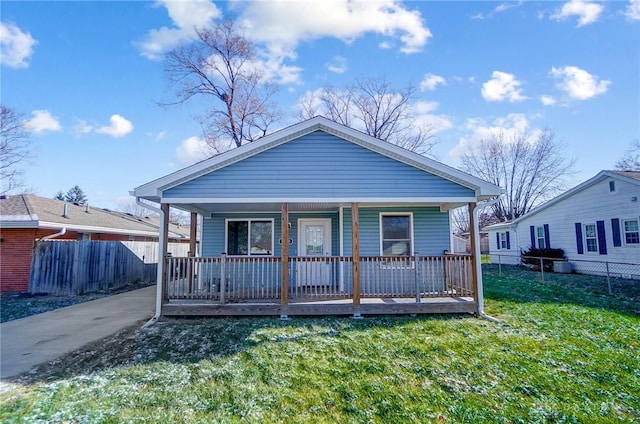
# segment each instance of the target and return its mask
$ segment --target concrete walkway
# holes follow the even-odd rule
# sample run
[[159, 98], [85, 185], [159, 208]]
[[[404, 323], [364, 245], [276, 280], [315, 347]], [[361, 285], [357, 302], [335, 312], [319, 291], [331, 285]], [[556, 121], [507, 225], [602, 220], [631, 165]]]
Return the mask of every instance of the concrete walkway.
[[0, 324], [0, 378], [9, 378], [30, 370], [34, 366], [54, 359], [94, 341], [99, 340], [140, 321], [149, 319], [154, 315], [156, 286], [145, 288], [67, 307], [36, 315]]

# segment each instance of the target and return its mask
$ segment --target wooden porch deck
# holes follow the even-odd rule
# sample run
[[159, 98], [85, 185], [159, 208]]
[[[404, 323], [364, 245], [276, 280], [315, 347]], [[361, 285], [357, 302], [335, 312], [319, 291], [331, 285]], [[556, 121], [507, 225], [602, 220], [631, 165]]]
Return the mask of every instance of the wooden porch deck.
[[429, 314], [452, 313], [475, 313], [477, 309], [477, 302], [471, 297], [430, 297], [424, 298], [417, 302], [415, 298], [364, 298], [360, 300], [360, 305], [356, 306], [351, 299], [340, 299], [315, 301], [311, 300], [293, 301], [285, 306], [278, 302], [243, 302], [222, 304], [214, 301], [192, 300], [185, 299], [177, 300], [171, 300], [163, 305], [163, 315], [168, 316], [302, 316], [347, 315], [355, 316], [368, 315]]

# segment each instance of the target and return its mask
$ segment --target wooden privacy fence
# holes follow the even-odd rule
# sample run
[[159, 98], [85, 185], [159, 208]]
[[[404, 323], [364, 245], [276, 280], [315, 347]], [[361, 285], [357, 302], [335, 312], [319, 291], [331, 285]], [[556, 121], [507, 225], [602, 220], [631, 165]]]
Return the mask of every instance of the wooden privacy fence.
[[[30, 293], [47, 293], [55, 295], [76, 295], [89, 292], [119, 288], [138, 281], [152, 282], [156, 279], [158, 242], [110, 241], [40, 241], [36, 243], [31, 271], [29, 289]], [[186, 256], [189, 248], [189, 243], [170, 243], [168, 249], [173, 255]]]

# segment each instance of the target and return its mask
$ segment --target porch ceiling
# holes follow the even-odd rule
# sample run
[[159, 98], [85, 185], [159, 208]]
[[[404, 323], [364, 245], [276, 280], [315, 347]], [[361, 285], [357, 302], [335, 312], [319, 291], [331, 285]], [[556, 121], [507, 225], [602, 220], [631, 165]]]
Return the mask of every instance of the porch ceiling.
[[[237, 212], [242, 213], [246, 212], [263, 213], [281, 213], [282, 203], [276, 202], [266, 202], [264, 203], [256, 202], [253, 203], [171, 203], [171, 207], [186, 211], [195, 212], [205, 215], [213, 213], [230, 213]], [[350, 207], [351, 203], [339, 202], [288, 202], [288, 208], [289, 212], [325, 212], [338, 211], [340, 206]], [[398, 207], [407, 206], [433, 206], [441, 208], [444, 211], [456, 207], [465, 205], [468, 203], [452, 203], [420, 202], [366, 203], [360, 202], [359, 207], [384, 206], [394, 206]]]

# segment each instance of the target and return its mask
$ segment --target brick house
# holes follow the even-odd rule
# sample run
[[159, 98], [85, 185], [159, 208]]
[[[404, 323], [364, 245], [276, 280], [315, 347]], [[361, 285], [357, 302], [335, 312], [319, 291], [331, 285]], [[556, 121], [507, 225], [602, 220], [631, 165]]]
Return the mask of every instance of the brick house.
[[[158, 218], [150, 217], [140, 217], [129, 214], [30, 195], [0, 195], [0, 292], [27, 292], [35, 242], [42, 239], [57, 240], [143, 241], [158, 241]], [[189, 242], [189, 226], [182, 227], [171, 224], [169, 231], [169, 241], [174, 242]]]

